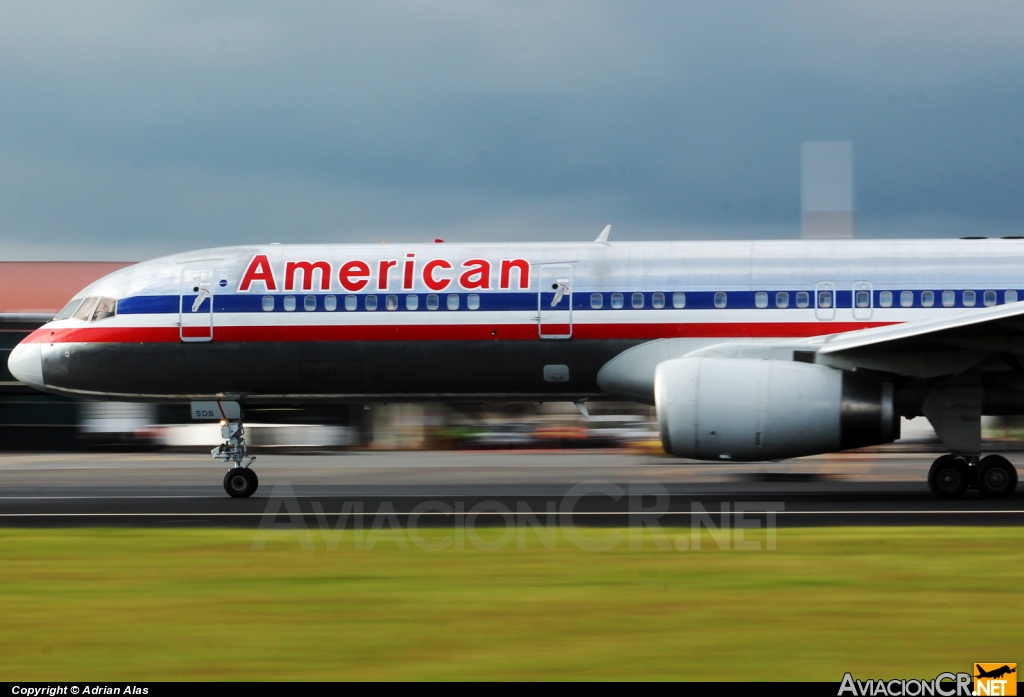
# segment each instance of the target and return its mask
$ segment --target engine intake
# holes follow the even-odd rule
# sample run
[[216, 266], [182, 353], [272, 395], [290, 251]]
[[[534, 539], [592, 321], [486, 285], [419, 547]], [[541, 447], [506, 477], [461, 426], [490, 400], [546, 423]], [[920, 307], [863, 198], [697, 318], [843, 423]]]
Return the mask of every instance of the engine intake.
[[662, 442], [666, 452], [690, 459], [752, 461], [785, 459], [890, 442], [899, 437], [899, 419], [894, 408], [894, 384], [815, 364], [761, 359], [684, 357], [659, 363], [655, 376], [655, 399]]

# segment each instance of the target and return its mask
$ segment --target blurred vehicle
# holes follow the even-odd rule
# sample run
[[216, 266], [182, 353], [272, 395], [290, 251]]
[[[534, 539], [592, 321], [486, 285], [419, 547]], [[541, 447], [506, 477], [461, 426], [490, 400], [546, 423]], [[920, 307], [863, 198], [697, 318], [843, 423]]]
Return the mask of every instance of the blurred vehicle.
[[474, 431], [465, 428], [462, 443], [463, 447], [487, 449], [502, 449], [525, 448], [533, 447], [535, 443], [534, 426], [529, 423], [504, 423], [500, 424], [489, 424], [486, 429]]
[[[253, 423], [245, 426], [246, 434], [249, 444], [258, 448], [316, 448], [333, 449], [350, 447], [357, 444], [359, 436], [353, 427], [330, 425]], [[221, 442], [220, 426], [216, 423], [160, 425], [140, 429], [139, 435], [163, 447], [169, 448], [207, 451]]]
[[159, 444], [147, 428], [157, 420], [157, 408], [154, 404], [114, 402], [83, 402], [79, 405], [79, 414], [78, 439], [84, 445], [94, 447], [124, 446], [131, 447], [151, 447]]

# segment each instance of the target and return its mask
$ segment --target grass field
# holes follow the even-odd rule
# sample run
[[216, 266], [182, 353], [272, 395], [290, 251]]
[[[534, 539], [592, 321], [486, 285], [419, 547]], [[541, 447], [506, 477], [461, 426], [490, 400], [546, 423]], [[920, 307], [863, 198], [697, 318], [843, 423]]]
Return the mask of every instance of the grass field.
[[357, 550], [349, 532], [332, 552], [315, 533], [316, 552], [301, 549], [295, 539], [272, 539], [263, 550], [252, 550], [253, 531], [226, 529], [0, 529], [0, 680], [289, 679], [557, 679], [588, 678], [732, 680], [839, 680], [846, 670], [858, 677], [933, 677], [941, 671], [969, 670], [973, 661], [1022, 661], [1024, 641], [1018, 622], [1024, 609], [1024, 528], [852, 528], [779, 530], [776, 551], [721, 550], [707, 538], [699, 551], [660, 551], [648, 540], [643, 550], [581, 551], [558, 533], [555, 550], [546, 549], [531, 532], [524, 550], [511, 545], [500, 551], [398, 549], [394, 542], [378, 542], [373, 550]]

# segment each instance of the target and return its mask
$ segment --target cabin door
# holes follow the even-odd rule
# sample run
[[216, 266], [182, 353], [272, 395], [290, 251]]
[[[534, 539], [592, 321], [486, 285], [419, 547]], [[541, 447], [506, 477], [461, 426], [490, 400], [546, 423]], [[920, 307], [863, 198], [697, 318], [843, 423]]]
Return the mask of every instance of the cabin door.
[[540, 288], [538, 293], [539, 327], [539, 338], [544, 339], [569, 339], [572, 335], [572, 277], [573, 267], [569, 264], [550, 264], [540, 266]]
[[182, 342], [210, 342], [213, 337], [213, 315], [214, 269], [209, 267], [191, 267], [183, 270], [180, 294], [179, 317], [179, 334]]

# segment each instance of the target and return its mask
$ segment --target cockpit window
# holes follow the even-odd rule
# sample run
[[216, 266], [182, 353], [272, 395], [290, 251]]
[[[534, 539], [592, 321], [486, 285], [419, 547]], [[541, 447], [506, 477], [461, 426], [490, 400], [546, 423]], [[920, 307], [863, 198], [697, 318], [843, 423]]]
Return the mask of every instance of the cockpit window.
[[88, 322], [93, 313], [100, 298], [90, 297], [84, 300], [72, 316], [75, 320], [76, 319]]
[[100, 298], [95, 311], [92, 321], [98, 321], [116, 316], [116, 307], [117, 301], [113, 298]]
[[83, 301], [83, 299], [79, 298], [73, 300], [66, 305], [51, 321], [64, 320], [72, 317], [75, 311]]

